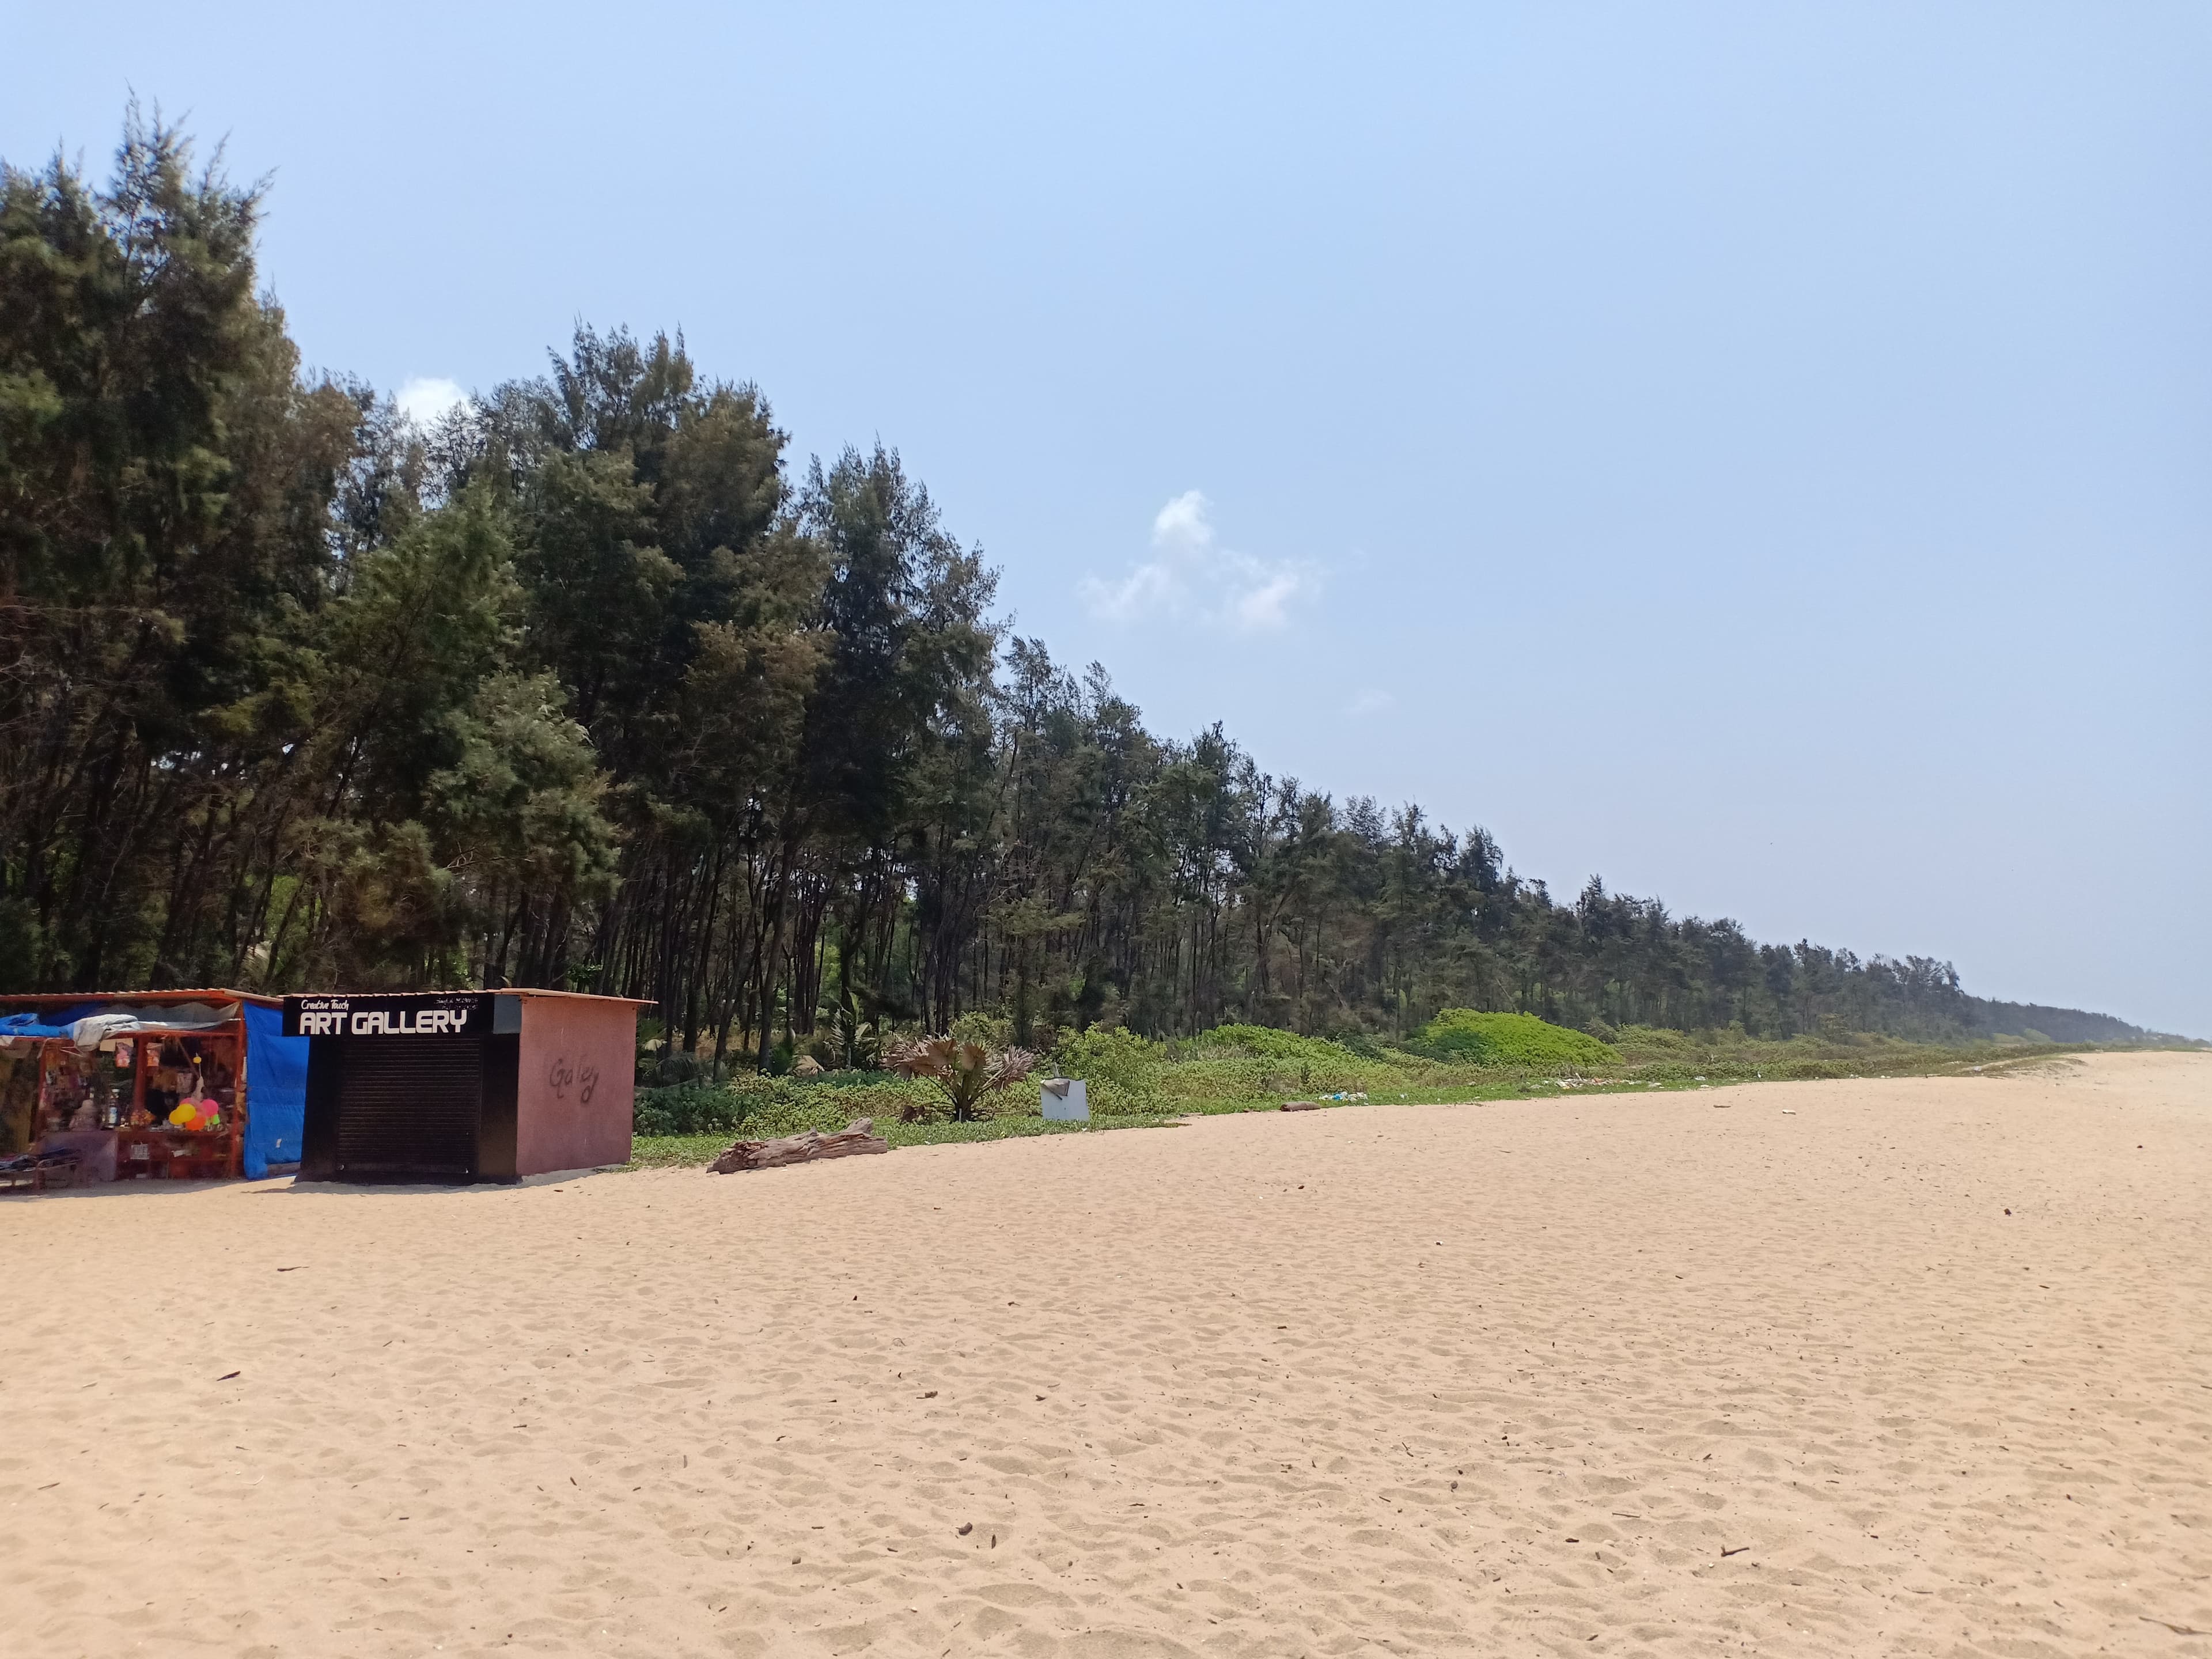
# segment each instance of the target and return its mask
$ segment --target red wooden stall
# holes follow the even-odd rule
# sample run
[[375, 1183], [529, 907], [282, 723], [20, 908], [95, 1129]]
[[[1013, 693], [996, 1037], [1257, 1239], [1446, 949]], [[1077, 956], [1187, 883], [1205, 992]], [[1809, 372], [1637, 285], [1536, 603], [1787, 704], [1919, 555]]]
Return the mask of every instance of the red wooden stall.
[[[225, 988], [0, 998], [0, 1158], [10, 1169], [32, 1160], [40, 1185], [122, 1179], [203, 1179], [240, 1175], [252, 1109], [249, 1098], [250, 1024], [273, 1018], [276, 1000]], [[273, 1041], [271, 1024], [260, 1040]]]

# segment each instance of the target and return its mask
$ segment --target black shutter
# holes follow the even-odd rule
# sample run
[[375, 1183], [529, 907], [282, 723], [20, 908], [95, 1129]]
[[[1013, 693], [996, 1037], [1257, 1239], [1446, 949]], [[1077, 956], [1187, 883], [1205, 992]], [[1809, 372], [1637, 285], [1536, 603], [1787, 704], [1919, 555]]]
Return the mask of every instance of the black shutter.
[[482, 1102], [483, 1041], [476, 1037], [454, 1036], [422, 1038], [365, 1038], [347, 1040], [337, 1090], [337, 1159], [338, 1178], [411, 1176], [428, 1178], [474, 1177]]

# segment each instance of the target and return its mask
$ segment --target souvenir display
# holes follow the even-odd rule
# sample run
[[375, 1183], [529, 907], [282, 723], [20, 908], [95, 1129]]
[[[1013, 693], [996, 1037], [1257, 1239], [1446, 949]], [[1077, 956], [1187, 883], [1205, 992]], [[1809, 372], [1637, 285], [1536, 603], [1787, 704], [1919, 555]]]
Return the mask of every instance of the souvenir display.
[[32, 1041], [24, 1066], [35, 1068], [35, 1085], [27, 1074], [21, 1089], [27, 1117], [12, 1135], [27, 1146], [33, 1139], [67, 1135], [112, 1137], [112, 1164], [98, 1141], [76, 1147], [120, 1177], [204, 1178], [236, 1174], [239, 1154], [239, 1037], [228, 1030], [105, 1037], [84, 1048], [62, 1033]]

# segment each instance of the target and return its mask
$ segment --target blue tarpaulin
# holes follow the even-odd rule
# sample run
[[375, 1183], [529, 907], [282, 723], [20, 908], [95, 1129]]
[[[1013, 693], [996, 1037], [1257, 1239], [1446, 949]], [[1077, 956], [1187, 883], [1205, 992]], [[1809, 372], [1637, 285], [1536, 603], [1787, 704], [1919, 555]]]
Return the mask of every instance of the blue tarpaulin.
[[66, 1038], [71, 1036], [70, 1026], [77, 1020], [103, 1012], [101, 1004], [88, 1003], [58, 1011], [37, 1011], [0, 1016], [0, 1037]]
[[282, 1010], [246, 1002], [242, 1008], [246, 1032], [247, 1117], [244, 1148], [244, 1174], [252, 1180], [267, 1176], [271, 1164], [296, 1164], [301, 1157], [309, 1039], [283, 1036]]

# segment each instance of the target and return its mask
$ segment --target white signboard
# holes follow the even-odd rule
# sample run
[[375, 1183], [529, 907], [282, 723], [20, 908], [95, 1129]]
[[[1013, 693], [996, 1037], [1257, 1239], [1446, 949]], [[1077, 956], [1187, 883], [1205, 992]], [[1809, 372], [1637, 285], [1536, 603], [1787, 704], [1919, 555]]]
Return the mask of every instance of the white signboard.
[[1086, 1082], [1080, 1079], [1054, 1078], [1042, 1080], [1041, 1101], [1043, 1116], [1048, 1120], [1087, 1121], [1089, 1117]]

